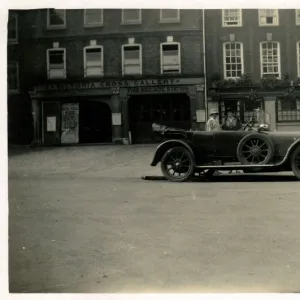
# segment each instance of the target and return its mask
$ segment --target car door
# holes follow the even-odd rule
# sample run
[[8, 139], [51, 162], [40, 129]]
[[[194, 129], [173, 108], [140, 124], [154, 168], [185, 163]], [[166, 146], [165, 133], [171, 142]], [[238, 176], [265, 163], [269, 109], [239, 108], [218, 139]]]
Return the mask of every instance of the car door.
[[194, 131], [192, 139], [192, 143], [196, 150], [196, 156], [201, 158], [202, 159], [205, 157], [209, 158], [210, 157], [214, 157], [216, 153], [215, 134], [215, 132], [211, 131]]

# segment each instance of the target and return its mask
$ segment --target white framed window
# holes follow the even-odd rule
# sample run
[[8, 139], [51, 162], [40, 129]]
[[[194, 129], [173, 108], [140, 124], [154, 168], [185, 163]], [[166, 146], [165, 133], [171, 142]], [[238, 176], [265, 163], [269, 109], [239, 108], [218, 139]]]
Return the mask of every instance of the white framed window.
[[47, 12], [47, 27], [53, 29], [61, 29], [66, 28], [66, 10], [64, 9], [48, 9]]
[[17, 43], [18, 41], [18, 18], [17, 14], [11, 13], [9, 13], [8, 26], [8, 42], [9, 44], [13, 43]]
[[128, 25], [133, 24], [140, 24], [142, 21], [142, 10], [140, 9], [122, 9], [122, 24]]
[[279, 24], [279, 22], [278, 9], [260, 9], [258, 10], [259, 20], [259, 25], [262, 26], [278, 26]]
[[297, 72], [299, 79], [300, 77], [300, 41], [298, 41], [297, 44]]
[[142, 73], [142, 45], [138, 44], [128, 44], [126, 45], [122, 45], [122, 75], [141, 75]]
[[300, 9], [296, 9], [295, 11], [296, 25], [300, 25]]
[[66, 78], [66, 49], [62, 48], [55, 48], [51, 49], [47, 49], [47, 67], [48, 79], [51, 79]]
[[104, 73], [103, 68], [104, 67], [103, 60], [103, 47], [101, 46], [86, 46], [88, 47], [84, 47], [84, 77], [97, 76], [103, 76]]
[[180, 73], [181, 71], [181, 54], [180, 43], [174, 42], [167, 42], [165, 43], [161, 43], [160, 47], [161, 57], [161, 74], [176, 73]]
[[239, 42], [227, 42], [223, 44], [223, 56], [224, 74], [224, 78], [227, 79], [236, 79], [240, 77], [241, 77], [244, 72], [243, 48], [243, 44]]
[[178, 9], [160, 9], [160, 22], [163, 23], [175, 23], [180, 22], [180, 10]]
[[85, 9], [84, 12], [84, 26], [87, 27], [98, 27], [103, 25], [103, 9]]
[[222, 12], [222, 21], [223, 27], [233, 27], [242, 26], [242, 9], [223, 9]]
[[8, 91], [13, 92], [18, 92], [19, 90], [19, 73], [18, 62], [15, 62], [9, 61], [7, 65], [7, 79]]
[[260, 45], [260, 55], [261, 73], [261, 77], [266, 76], [274, 76], [279, 79], [281, 78], [281, 72], [280, 51], [280, 46], [279, 42], [261, 42]]

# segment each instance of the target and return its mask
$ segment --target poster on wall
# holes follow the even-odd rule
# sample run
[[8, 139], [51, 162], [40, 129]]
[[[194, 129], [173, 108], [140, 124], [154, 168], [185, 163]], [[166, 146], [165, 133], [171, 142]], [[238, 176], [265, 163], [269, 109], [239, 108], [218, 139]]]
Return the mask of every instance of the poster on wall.
[[77, 103], [64, 103], [62, 106], [62, 120], [61, 127], [62, 131], [61, 138], [61, 143], [64, 144], [69, 144], [78, 143], [79, 141], [79, 104]]
[[47, 118], [47, 132], [55, 132], [56, 130], [56, 117], [54, 116], [50, 116], [48, 117]]
[[206, 122], [206, 115], [205, 110], [196, 110], [196, 119], [198, 123], [201, 122]]
[[122, 125], [121, 117], [121, 113], [113, 113], [112, 116], [112, 125]]

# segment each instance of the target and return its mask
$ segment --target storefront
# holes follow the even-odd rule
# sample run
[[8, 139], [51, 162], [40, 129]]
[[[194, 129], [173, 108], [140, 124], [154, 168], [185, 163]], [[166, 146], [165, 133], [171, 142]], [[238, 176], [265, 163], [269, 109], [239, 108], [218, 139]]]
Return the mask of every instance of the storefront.
[[35, 144], [42, 145], [54, 145], [88, 143], [136, 143], [155, 142], [152, 132], [152, 122], [185, 129], [204, 129], [205, 123], [204, 88], [204, 78], [149, 79], [137, 80], [101, 81], [90, 82], [49, 84], [36, 86], [31, 94], [35, 129]]

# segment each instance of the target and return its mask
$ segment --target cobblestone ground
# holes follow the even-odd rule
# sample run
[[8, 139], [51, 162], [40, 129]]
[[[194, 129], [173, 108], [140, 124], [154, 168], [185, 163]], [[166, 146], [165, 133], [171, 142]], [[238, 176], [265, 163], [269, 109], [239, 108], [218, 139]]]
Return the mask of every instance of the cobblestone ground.
[[10, 292], [17, 292], [231, 292], [300, 292], [300, 239], [299, 235], [300, 221], [300, 185], [290, 174], [266, 176], [221, 176], [214, 182], [193, 182], [178, 184], [165, 181], [142, 181], [140, 175], [160, 175], [160, 170], [149, 166], [155, 146], [94, 146], [28, 150], [24, 149], [14, 149], [9, 156], [9, 232]]

